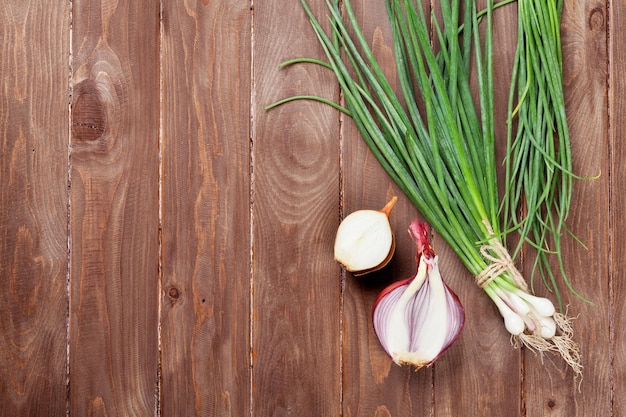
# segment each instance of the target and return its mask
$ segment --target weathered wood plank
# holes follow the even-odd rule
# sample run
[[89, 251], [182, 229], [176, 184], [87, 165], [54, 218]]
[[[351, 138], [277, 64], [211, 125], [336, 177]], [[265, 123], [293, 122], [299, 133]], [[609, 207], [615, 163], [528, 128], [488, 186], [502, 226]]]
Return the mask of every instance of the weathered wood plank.
[[68, 100], [67, 88], [69, 45], [69, 6], [68, 2], [24, 1], [4, 1], [0, 7], [0, 134], [0, 298], [0, 415], [8, 417], [33, 416], [65, 416], [66, 403], [67, 217], [67, 192]]
[[248, 1], [206, 2], [167, 1], [163, 3], [163, 271], [161, 416], [243, 416], [249, 414], [250, 405], [250, 238], [249, 202], [250, 190], [250, 130], [250, 76], [251, 13]]
[[158, 368], [159, 190], [159, 3], [152, 1], [79, 1], [73, 1], [73, 99], [72, 106], [70, 226], [71, 243], [70, 368], [70, 415], [95, 416], [147, 416], [155, 413]]
[[[312, 93], [339, 100], [337, 86], [330, 72], [309, 64], [279, 70], [276, 65], [286, 58], [323, 55], [298, 1], [283, 1], [251, 2], [78, 0], [54, 3], [6, 1], [0, 7], [0, 274], [2, 313], [0, 317], [0, 416], [132, 416], [275, 415], [374, 416], [433, 415], [576, 416], [624, 414], [626, 348], [623, 335], [625, 286], [620, 274], [625, 267], [624, 161], [624, 34], [618, 27], [626, 11], [625, 2], [612, 0], [565, 0], [563, 31], [567, 102], [576, 173], [601, 178], [576, 182], [570, 225], [589, 249], [569, 240], [564, 250], [572, 282], [595, 306], [567, 296], [585, 368], [581, 386], [560, 359], [548, 354], [543, 362], [529, 351], [510, 348], [499, 313], [438, 236], [434, 238], [443, 273], [467, 309], [467, 325], [460, 339], [433, 367], [416, 372], [393, 365], [379, 345], [371, 325], [372, 302], [386, 284], [414, 273], [414, 247], [405, 229], [419, 215], [376, 163], [349, 119], [318, 103], [295, 102], [265, 113], [263, 106], [291, 94]], [[393, 195], [401, 196], [391, 218], [399, 243], [395, 258], [385, 270], [363, 279], [342, 273], [331, 257], [334, 235], [341, 216], [362, 208], [380, 208]], [[497, 121], [504, 115], [516, 21], [514, 4], [495, 12]], [[393, 74], [390, 37], [383, 2], [352, 1], [367, 36], [387, 73]], [[321, 20], [326, 14], [323, 0], [310, 0]], [[162, 203], [162, 254], [159, 250], [159, 207]], [[159, 200], [159, 150], [162, 154], [162, 196]], [[68, 77], [71, 73], [72, 114], [68, 107]], [[161, 364], [159, 360], [159, 308], [161, 313]], [[68, 258], [71, 266], [69, 301], [67, 292]], [[70, 9], [74, 50], [70, 51]]]
[[[351, 119], [344, 116], [342, 127], [343, 148], [342, 157], [342, 207], [344, 216], [361, 209], [381, 209], [394, 194], [400, 198], [389, 218], [396, 237], [396, 251], [390, 264], [380, 271], [363, 277], [356, 277], [349, 273], [345, 273], [345, 284], [343, 308], [343, 411], [346, 416], [375, 416], [431, 415], [433, 398], [431, 369], [422, 369], [418, 373], [409, 367], [400, 367], [393, 363], [380, 344], [373, 328], [372, 317], [373, 303], [381, 291], [394, 281], [412, 276], [416, 271], [415, 258], [416, 248], [407, 232], [410, 222], [418, 216], [416, 210], [389, 177], [368, 148]], [[392, 38], [384, 2], [360, 2], [352, 2], [358, 22], [382, 69], [394, 87], [398, 87]]]
[[[569, 219], [570, 230], [588, 247], [583, 247], [568, 236], [564, 236], [563, 247], [566, 270], [575, 288], [582, 294], [592, 300], [595, 305], [586, 304], [564, 290], [564, 305], [568, 307], [569, 315], [577, 317], [574, 321], [575, 338], [581, 350], [584, 369], [582, 381], [575, 379], [572, 370], [556, 355], [546, 355], [543, 365], [531, 352], [525, 355], [525, 390], [527, 416], [570, 416], [611, 415], [610, 400], [609, 323], [607, 313], [609, 309], [609, 263], [608, 240], [609, 190], [608, 164], [607, 87], [606, 6], [604, 1], [570, 1], [563, 2], [562, 35], [566, 105], [570, 131], [574, 171], [583, 176], [602, 175], [598, 180], [574, 182], [573, 206]], [[538, 281], [536, 288], [539, 293], [546, 294]]]
[[[333, 260], [333, 241], [339, 218], [338, 162], [339, 155], [338, 114], [320, 103], [296, 102], [265, 112], [262, 108], [276, 100], [296, 94], [317, 94], [337, 101], [337, 87], [330, 73], [314, 65], [299, 65], [279, 71], [278, 66], [282, 60], [305, 56], [321, 57], [321, 50], [298, 1], [255, 3], [254, 18], [255, 26], [254, 71], [255, 99], [253, 157], [254, 186], [253, 213], [253, 368], [252, 415], [259, 416], [308, 415], [315, 416], [340, 415], [340, 269]], [[318, 14], [322, 9], [322, 2], [313, 2], [312, 6]]]
[[[626, 129], [626, 52], [625, 46], [626, 34], [621, 23], [626, 17], [626, 1], [607, 1], [609, 14], [604, 23], [609, 22], [609, 89], [608, 93], [609, 105], [608, 110], [609, 122], [610, 171], [602, 173], [610, 176], [609, 237], [610, 250], [609, 265], [610, 280], [612, 291], [610, 302], [611, 334], [612, 338], [611, 349], [612, 355], [604, 358], [605, 366], [610, 366], [613, 380], [612, 393], [609, 398], [611, 415], [616, 416], [626, 415], [626, 343], [626, 302], [626, 282], [623, 275], [626, 270], [626, 197], [626, 170], [624, 166], [626, 159], [626, 144], [624, 140]], [[597, 239], [602, 240], [601, 234]]]

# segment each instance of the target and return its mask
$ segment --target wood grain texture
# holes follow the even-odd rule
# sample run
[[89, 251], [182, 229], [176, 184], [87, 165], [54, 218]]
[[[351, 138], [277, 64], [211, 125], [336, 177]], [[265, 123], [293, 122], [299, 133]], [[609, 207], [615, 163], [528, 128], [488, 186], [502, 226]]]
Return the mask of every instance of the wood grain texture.
[[[612, 372], [610, 379], [611, 391], [603, 396], [606, 401], [609, 395], [610, 410], [614, 416], [624, 415], [626, 411], [626, 343], [626, 305], [623, 301], [626, 297], [626, 283], [624, 279], [626, 268], [626, 213], [626, 170], [623, 165], [626, 160], [626, 145], [624, 139], [626, 128], [626, 79], [624, 75], [626, 64], [626, 51], [624, 47], [626, 40], [626, 31], [618, 29], [626, 17], [626, 1], [607, 1], [609, 17], [602, 22], [609, 27], [609, 74], [608, 109], [610, 164], [608, 173], [603, 174], [609, 177], [609, 195], [610, 201], [609, 234], [609, 265], [611, 297], [609, 314], [611, 339], [611, 347], [608, 364], [606, 356], [600, 364]], [[597, 240], [603, 240], [598, 235]]]
[[69, 9], [66, 3], [56, 2], [52, 9], [47, 1], [6, 1], [0, 8], [0, 288], [0, 394], [0, 416], [13, 417], [46, 415], [53, 416], [65, 415], [66, 384], [67, 236], [67, 150], [69, 130], [68, 124], [67, 61], [69, 54]]
[[[617, 416], [626, 415], [625, 293], [626, 175], [624, 160], [626, 39], [620, 23], [626, 16], [626, 3], [621, 0], [565, 0], [562, 28], [566, 94], [575, 172], [598, 179], [575, 182], [569, 226], [587, 247], [566, 238], [565, 259], [573, 283], [594, 305], [566, 296], [585, 366], [582, 382], [554, 355], [539, 356], [511, 347], [499, 313], [438, 235], [433, 241], [444, 277], [463, 302], [468, 319], [460, 339], [431, 367], [417, 372], [394, 365], [381, 348], [371, 325], [371, 307], [380, 290], [393, 281], [413, 275], [415, 248], [405, 229], [419, 214], [384, 173], [347, 116], [319, 103], [298, 101], [265, 112], [264, 106], [294, 94], [317, 94], [338, 102], [341, 98], [333, 74], [311, 63], [279, 69], [277, 64], [289, 58], [324, 56], [298, 0], [159, 0], [6, 1], [0, 2], [0, 399], [0, 417], [45, 416], [377, 416]], [[401, 197], [390, 218], [398, 241], [395, 258], [386, 269], [360, 279], [341, 271], [331, 256], [335, 233], [341, 217], [361, 208], [380, 209], [393, 194]], [[495, 11], [496, 116], [498, 140], [502, 140], [516, 22], [515, 4]], [[384, 1], [351, 0], [360, 23], [386, 74], [397, 83]], [[309, 0], [314, 12], [327, 25], [324, 0]], [[438, 0], [422, 0], [425, 8], [437, 6]]]
[[159, 4], [152, 1], [103, 1], [74, 1], [72, 80], [73, 88], [71, 154], [71, 216], [70, 220], [71, 246], [70, 389], [69, 415], [94, 416], [147, 416], [155, 413], [158, 367], [159, 195]]
[[[298, 102], [266, 112], [262, 108], [276, 100], [296, 94], [316, 94], [337, 100], [337, 88], [331, 74], [316, 66], [306, 65], [279, 70], [277, 65], [289, 58], [322, 55], [299, 2], [259, 2], [254, 8], [254, 76], [253, 201], [253, 305], [252, 338], [253, 356], [252, 392], [252, 414], [259, 416], [315, 416], [338, 415], [340, 411], [340, 269], [333, 260], [333, 241], [339, 218], [338, 162], [339, 158], [338, 117], [337, 112], [318, 103]], [[322, 3], [311, 4], [318, 13], [321, 9]]]
[[167, 1], [163, 11], [163, 255], [162, 366], [161, 413], [165, 416], [241, 416], [249, 414], [250, 364], [250, 222], [249, 218], [250, 190], [250, 47], [251, 12], [248, 1], [212, 2]]

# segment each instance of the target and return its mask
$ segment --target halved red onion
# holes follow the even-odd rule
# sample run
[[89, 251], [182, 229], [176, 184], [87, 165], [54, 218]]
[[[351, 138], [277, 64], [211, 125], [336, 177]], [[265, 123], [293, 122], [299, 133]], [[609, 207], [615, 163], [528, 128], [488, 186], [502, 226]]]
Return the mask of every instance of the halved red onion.
[[438, 266], [438, 259], [428, 241], [428, 224], [413, 221], [408, 231], [418, 247], [418, 269], [414, 276], [395, 283], [384, 289], [375, 302], [373, 309], [373, 319], [374, 329], [383, 348], [396, 363], [411, 365], [418, 369], [432, 364], [458, 337], [463, 327], [465, 318], [464, 309], [458, 298], [442, 279]]

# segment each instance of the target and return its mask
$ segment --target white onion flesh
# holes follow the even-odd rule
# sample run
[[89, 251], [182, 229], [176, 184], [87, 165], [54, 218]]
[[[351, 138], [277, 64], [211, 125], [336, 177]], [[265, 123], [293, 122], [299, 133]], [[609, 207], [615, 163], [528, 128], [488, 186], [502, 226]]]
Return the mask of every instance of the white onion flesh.
[[388, 259], [393, 249], [393, 233], [387, 216], [384, 212], [372, 210], [360, 210], [350, 214], [343, 220], [338, 229], [334, 247], [335, 260], [345, 267], [349, 272], [357, 272], [369, 270], [378, 267]]

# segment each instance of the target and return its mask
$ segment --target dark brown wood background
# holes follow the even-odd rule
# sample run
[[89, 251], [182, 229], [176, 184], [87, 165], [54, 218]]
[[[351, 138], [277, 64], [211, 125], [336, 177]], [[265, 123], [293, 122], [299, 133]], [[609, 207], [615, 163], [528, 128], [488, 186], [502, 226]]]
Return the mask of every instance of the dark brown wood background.
[[[279, 70], [277, 64], [292, 57], [323, 57], [298, 0], [28, 0], [3, 0], [0, 6], [0, 416], [471, 416], [626, 416], [625, 258], [626, 207], [625, 132], [626, 8], [625, 0], [566, 0], [562, 24], [566, 93], [575, 168], [582, 175], [602, 174], [596, 181], [576, 182], [570, 226], [588, 247], [568, 241], [565, 251], [569, 273], [577, 288], [596, 303], [590, 306], [570, 296], [567, 301], [583, 356], [584, 376], [581, 384], [559, 359], [512, 348], [497, 311], [440, 239], [435, 242], [445, 277], [465, 305], [468, 321], [460, 339], [433, 367], [416, 372], [393, 365], [381, 349], [372, 330], [370, 315], [373, 300], [387, 283], [413, 274], [414, 249], [405, 230], [417, 213], [402, 196], [390, 220], [398, 234], [398, 251], [390, 267], [363, 280], [344, 274], [332, 259], [333, 236], [342, 216], [361, 208], [380, 208], [393, 195], [400, 194], [369, 153], [349, 120], [319, 103], [297, 102], [266, 112], [263, 106], [292, 94], [317, 94], [337, 100], [339, 90], [330, 73], [308, 64]], [[495, 24], [499, 134], [501, 139], [516, 25], [515, 6], [498, 10]], [[387, 72], [393, 74], [391, 43], [382, 0], [353, 1], [364, 28]], [[310, 1], [317, 14], [324, 14], [323, 0]]]

